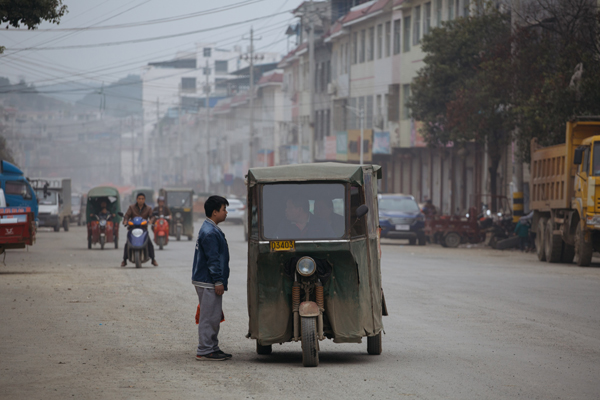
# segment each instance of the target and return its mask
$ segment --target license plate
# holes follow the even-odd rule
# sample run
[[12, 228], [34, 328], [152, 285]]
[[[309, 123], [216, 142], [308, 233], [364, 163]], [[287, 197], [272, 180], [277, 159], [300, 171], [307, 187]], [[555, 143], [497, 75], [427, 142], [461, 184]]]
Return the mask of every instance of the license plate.
[[396, 225], [395, 228], [397, 230], [403, 231], [407, 231], [410, 230], [410, 225]]
[[294, 251], [295, 249], [295, 241], [291, 240], [288, 240], [284, 241], [271, 241], [270, 244], [270, 248], [271, 252], [284, 251]]

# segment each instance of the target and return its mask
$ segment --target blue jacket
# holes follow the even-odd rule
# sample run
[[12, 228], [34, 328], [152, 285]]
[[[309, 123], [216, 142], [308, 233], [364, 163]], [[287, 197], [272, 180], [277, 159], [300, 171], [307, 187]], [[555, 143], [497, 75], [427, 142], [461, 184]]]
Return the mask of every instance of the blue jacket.
[[209, 221], [205, 221], [202, 226], [199, 232], [195, 250], [193, 265], [192, 280], [193, 282], [214, 284], [220, 281], [223, 285], [226, 291], [228, 287], [227, 283], [230, 271], [229, 266], [229, 255], [228, 244], [222, 231], [215, 225]]

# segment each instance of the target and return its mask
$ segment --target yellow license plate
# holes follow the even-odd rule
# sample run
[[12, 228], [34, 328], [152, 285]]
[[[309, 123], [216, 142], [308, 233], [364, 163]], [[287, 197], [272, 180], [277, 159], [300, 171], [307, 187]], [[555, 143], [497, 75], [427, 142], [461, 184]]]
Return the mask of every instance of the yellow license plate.
[[270, 248], [271, 252], [284, 251], [294, 251], [295, 249], [295, 241], [291, 240], [286, 240], [282, 241], [271, 241], [270, 244]]

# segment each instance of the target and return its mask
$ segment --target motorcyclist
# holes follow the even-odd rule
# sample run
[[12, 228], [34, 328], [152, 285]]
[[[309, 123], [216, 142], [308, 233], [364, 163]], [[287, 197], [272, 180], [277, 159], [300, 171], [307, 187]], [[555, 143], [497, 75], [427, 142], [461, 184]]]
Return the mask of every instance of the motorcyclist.
[[107, 204], [106, 201], [102, 201], [101, 204], [101, 210], [97, 217], [100, 219], [104, 219], [108, 220], [109, 218], [113, 216], [107, 208]]
[[[149, 221], [152, 217], [152, 210], [149, 206], [145, 204], [145, 196], [143, 193], [139, 193], [136, 198], [136, 203], [129, 206], [127, 211], [123, 217], [123, 224], [127, 227], [128, 220], [138, 216]], [[148, 254], [152, 261], [152, 266], [159, 266], [155, 259], [155, 254], [153, 245], [151, 240], [148, 240]], [[126, 242], [124, 249], [123, 260], [120, 267], [124, 267], [127, 265], [128, 251], [128, 246]]]
[[162, 216], [166, 217], [170, 217], [171, 213], [169, 209], [166, 205], [165, 203], [165, 199], [163, 196], [159, 196], [157, 200], [158, 205], [154, 208], [153, 212], [153, 216], [154, 218]]

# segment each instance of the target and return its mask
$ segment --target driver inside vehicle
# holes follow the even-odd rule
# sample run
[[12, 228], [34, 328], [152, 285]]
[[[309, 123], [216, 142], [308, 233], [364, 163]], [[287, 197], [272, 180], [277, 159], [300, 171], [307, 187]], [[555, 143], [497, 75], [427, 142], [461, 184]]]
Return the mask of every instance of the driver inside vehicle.
[[98, 215], [99, 218], [103, 219], [107, 219], [112, 215], [108, 209], [107, 210], [107, 205], [106, 201], [102, 201], [101, 204], [101, 210], [99, 214]]
[[325, 220], [321, 219], [310, 213], [310, 204], [308, 199], [300, 195], [291, 195], [286, 199], [285, 216], [285, 220], [281, 221], [275, 235], [276, 238], [287, 239], [307, 239], [328, 238], [335, 237], [334, 232], [329, 224]]
[[339, 237], [343, 236], [345, 228], [345, 218], [341, 215], [334, 212], [334, 208], [333, 199], [325, 198], [317, 198], [314, 203], [314, 216], [319, 219], [324, 221], [330, 226], [333, 233], [335, 237]]

